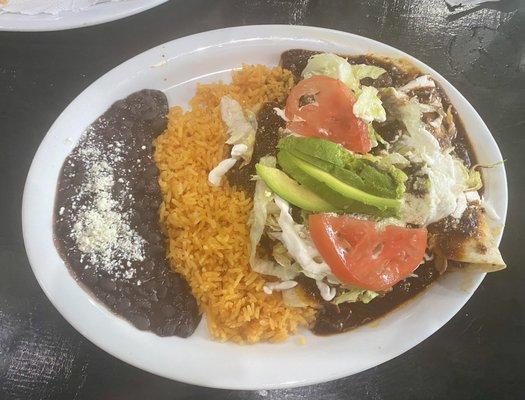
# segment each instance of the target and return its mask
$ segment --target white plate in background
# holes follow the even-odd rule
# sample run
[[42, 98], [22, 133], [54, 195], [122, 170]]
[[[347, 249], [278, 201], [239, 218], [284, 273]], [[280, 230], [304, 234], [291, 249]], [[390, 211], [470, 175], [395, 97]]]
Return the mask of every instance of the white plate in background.
[[[322, 382], [354, 374], [396, 357], [430, 336], [460, 310], [484, 278], [484, 273], [448, 273], [414, 299], [376, 322], [339, 335], [318, 337], [303, 331], [308, 344], [300, 345], [296, 336], [280, 344], [239, 345], [212, 341], [202, 323], [191, 338], [159, 337], [152, 333], [140, 331], [124, 320], [116, 316], [82, 289], [69, 273], [53, 244], [52, 219], [56, 185], [62, 163], [85, 129], [114, 102], [137, 90], [148, 88], [163, 90], [167, 94], [170, 105], [185, 104], [194, 94], [196, 82], [208, 82], [220, 79], [228, 80], [232, 69], [240, 67], [242, 63], [277, 65], [281, 51], [298, 48], [353, 54], [371, 53], [408, 59], [423, 71], [434, 77], [442, 86], [464, 122], [480, 163], [494, 163], [502, 159], [498, 148], [488, 129], [474, 109], [456, 89], [434, 70], [403, 52], [381, 43], [352, 34], [318, 28], [280, 25], [264, 25], [231, 28], [207, 32], [175, 40], [142, 53], [110, 71], [81, 93], [64, 111], [49, 130], [36, 154], [28, 175], [24, 194], [22, 214], [25, 246], [35, 275], [47, 296], [63, 316], [83, 335], [101, 348], [128, 363], [161, 376], [203, 386], [238, 389], [258, 389], [281, 388]], [[507, 191], [505, 171], [503, 167], [484, 171], [486, 199], [504, 221], [507, 207]]]
[[0, 13], [0, 31], [49, 31], [62, 30], [90, 26], [112, 21], [139, 13], [161, 4], [169, 0], [123, 0], [113, 2], [99, 3], [85, 10], [75, 11], [66, 11], [62, 12], [57, 15], [45, 14], [29, 15], [14, 13]]

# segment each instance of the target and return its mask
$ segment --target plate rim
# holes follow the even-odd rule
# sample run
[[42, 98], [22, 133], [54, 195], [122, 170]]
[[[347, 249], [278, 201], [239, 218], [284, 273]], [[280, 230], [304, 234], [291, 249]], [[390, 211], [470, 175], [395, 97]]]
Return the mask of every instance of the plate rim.
[[[67, 11], [55, 16], [48, 14], [27, 15], [16, 13], [0, 13], [0, 32], [47, 32], [82, 28], [107, 23], [129, 17], [143, 12], [158, 6], [170, 0], [140, 0], [145, 3], [133, 6], [115, 13], [107, 12], [106, 13], [90, 15], [90, 12], [99, 10], [88, 9], [75, 12]], [[111, 2], [107, 3], [100, 3], [93, 6], [104, 5], [111, 6]], [[23, 17], [28, 17], [33, 20], [24, 21]], [[2, 16], [8, 16], [7, 21], [3, 20]]]
[[[493, 148], [502, 159], [501, 153], [492, 134], [479, 114], [462, 94], [440, 74], [431, 67], [405, 52], [381, 42], [351, 33], [318, 27], [279, 25], [268, 24], [233, 27], [207, 31], [173, 40], [154, 47], [135, 56], [115, 67], [94, 81], [71, 102], [57, 118], [43, 138], [31, 164], [25, 184], [22, 205], [22, 223], [24, 242], [32, 270], [45, 294], [58, 311], [77, 331], [98, 347], [119, 359], [136, 367], [167, 378], [202, 386], [218, 388], [255, 390], [256, 389], [273, 389], [294, 387], [320, 383], [354, 374], [386, 362], [404, 353], [429, 337], [446, 324], [466, 303], [474, 293], [483, 280], [485, 274], [477, 274], [467, 295], [462, 298], [437, 328], [431, 329], [431, 333], [422, 335], [419, 339], [406, 346], [401, 346], [395, 354], [384, 359], [380, 362], [350, 373], [346, 372], [335, 373], [315, 379], [288, 381], [259, 385], [248, 384], [226, 385], [193, 377], [189, 378], [183, 374], [175, 376], [171, 373], [155, 370], [136, 363], [131, 357], [124, 356], [78, 328], [78, 324], [68, 318], [62, 313], [61, 308], [55, 301], [54, 297], [46, 286], [42, 282], [37, 271], [38, 262], [33, 259], [27, 237], [28, 213], [28, 205], [26, 193], [28, 192], [35, 161], [39, 152], [59, 121], [68, 113], [93, 85], [105, 79], [116, 70], [131, 64], [137, 59], [158, 52], [168, 45], [174, 46], [188, 40], [202, 39], [205, 48], [207, 40], [220, 33], [232, 38], [237, 31], [268, 29], [278, 31], [283, 30], [282, 37], [285, 37], [285, 30], [288, 34], [307, 33], [329, 34], [344, 36], [344, 40], [358, 37], [399, 53], [417, 66], [422, 66], [435, 76], [449, 84], [451, 88], [464, 104], [489, 133]], [[504, 230], [508, 203], [508, 187], [504, 165], [501, 172], [505, 190], [503, 194], [504, 200], [502, 215], [502, 225]], [[276, 36], [260, 36], [256, 38], [262, 39]], [[184, 53], [176, 56], [188, 54]]]

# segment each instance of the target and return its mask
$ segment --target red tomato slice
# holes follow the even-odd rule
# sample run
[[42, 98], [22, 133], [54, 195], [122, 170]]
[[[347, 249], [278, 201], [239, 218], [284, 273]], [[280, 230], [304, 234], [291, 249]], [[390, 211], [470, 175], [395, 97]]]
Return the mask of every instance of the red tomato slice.
[[[289, 129], [304, 136], [315, 136], [339, 143], [349, 150], [364, 154], [370, 151], [371, 144], [366, 123], [353, 114], [353, 106], [356, 100], [352, 91], [339, 80], [324, 76], [313, 76], [298, 83], [291, 91], [286, 102], [285, 115], [291, 121], [286, 124]], [[305, 99], [309, 100], [310, 104], [303, 104]]]
[[343, 282], [355, 285], [361, 288], [377, 291], [385, 290], [411, 274], [423, 260], [427, 241], [427, 232], [425, 228], [412, 229], [389, 225], [382, 230], [378, 230], [375, 222], [328, 214], [310, 214], [309, 219], [309, 228], [312, 239], [321, 256], [330, 267], [335, 276]]

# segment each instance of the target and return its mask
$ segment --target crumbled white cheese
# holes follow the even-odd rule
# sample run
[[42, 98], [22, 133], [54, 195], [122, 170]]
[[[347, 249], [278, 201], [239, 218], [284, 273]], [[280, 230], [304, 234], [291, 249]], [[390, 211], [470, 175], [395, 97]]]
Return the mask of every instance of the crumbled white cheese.
[[143, 248], [144, 241], [129, 225], [123, 212], [119, 208], [119, 203], [112, 196], [111, 191], [114, 183], [113, 176], [113, 170], [106, 161], [99, 161], [92, 164], [86, 181], [81, 189], [82, 196], [87, 192], [91, 192], [94, 197], [93, 202], [87, 207], [79, 212], [73, 227], [72, 234], [80, 251], [86, 254], [92, 264], [97, 265], [105, 269], [110, 269], [114, 266], [112, 260], [116, 252], [120, 253], [128, 260], [143, 260]]
[[[116, 160], [121, 159], [120, 148], [117, 143], [115, 152], [104, 152], [99, 149], [96, 140], [88, 141], [73, 156], [79, 159], [84, 165], [86, 176], [82, 182], [77, 193], [72, 197], [71, 208], [75, 211], [72, 215], [71, 235], [81, 253], [81, 262], [86, 262], [85, 267], [104, 270], [115, 278], [130, 279], [134, 276], [136, 271], [132, 267], [132, 261], [143, 261], [145, 241], [130, 225], [131, 210], [123, 210], [119, 201], [113, 197], [112, 191], [115, 183], [113, 166]], [[119, 182], [123, 188], [123, 195], [130, 196], [128, 185], [120, 178]], [[88, 196], [93, 199], [89, 202], [80, 202]], [[59, 211], [59, 216], [63, 215], [65, 210], [63, 206]]]

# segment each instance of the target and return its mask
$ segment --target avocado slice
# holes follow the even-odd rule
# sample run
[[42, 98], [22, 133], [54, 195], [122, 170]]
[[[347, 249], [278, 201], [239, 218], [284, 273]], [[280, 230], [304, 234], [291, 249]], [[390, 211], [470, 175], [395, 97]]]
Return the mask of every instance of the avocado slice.
[[289, 152], [281, 150], [277, 154], [277, 159], [278, 163], [283, 170], [283, 171], [300, 184], [324, 199], [334, 206], [339, 210], [344, 210], [349, 205], [349, 200], [324, 184], [313, 178], [304, 172], [296, 166]]
[[[349, 151], [339, 144], [332, 142], [328, 140], [315, 137], [306, 137], [286, 136], [279, 141], [278, 146], [279, 149], [286, 150], [291, 152], [295, 151], [311, 157], [319, 162], [327, 163], [341, 167], [345, 167], [346, 162], [355, 158]], [[315, 166], [315, 160], [313, 163]]]
[[325, 212], [338, 210], [337, 208], [305, 187], [299, 184], [279, 169], [263, 165], [258, 163], [255, 167], [257, 173], [270, 189], [285, 200], [298, 207], [307, 211], [318, 212]]
[[399, 211], [400, 201], [396, 199], [380, 197], [363, 191], [348, 184], [327, 172], [289, 153], [290, 160], [299, 170], [313, 178], [348, 199], [357, 201], [384, 211], [391, 209], [395, 212]]
[[298, 158], [334, 176], [348, 185], [379, 197], [396, 198], [401, 198], [404, 192], [404, 173], [393, 166], [391, 171], [382, 170], [373, 160], [357, 157], [338, 144], [324, 139], [310, 137], [302, 138], [289, 136], [280, 140], [278, 144], [279, 151], [286, 151]]
[[385, 217], [392, 216], [396, 216], [397, 212], [394, 209], [380, 210], [374, 206], [370, 206], [356, 200], [351, 199], [342, 195], [325, 184], [312, 177], [296, 166], [295, 159], [290, 152], [284, 150], [280, 150], [277, 155], [277, 159], [278, 163], [286, 174], [316, 194], [335, 206], [338, 210], [353, 213], [357, 213], [382, 216]]
[[355, 213], [377, 215], [387, 217], [396, 216], [396, 211], [390, 210], [381, 211], [375, 207], [367, 205], [343, 196], [304, 172], [296, 166], [291, 158], [291, 154], [286, 151], [282, 150], [277, 153], [277, 161], [283, 170], [291, 177], [305, 187], [335, 206], [340, 211]]

